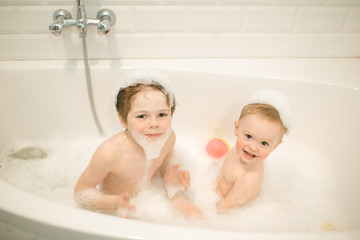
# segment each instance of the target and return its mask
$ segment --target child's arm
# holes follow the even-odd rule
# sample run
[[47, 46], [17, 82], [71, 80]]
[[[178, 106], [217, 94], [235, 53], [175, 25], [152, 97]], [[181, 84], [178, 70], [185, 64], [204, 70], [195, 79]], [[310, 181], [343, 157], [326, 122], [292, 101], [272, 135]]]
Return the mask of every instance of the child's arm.
[[187, 191], [190, 184], [190, 179], [188, 171], [180, 170], [180, 165], [176, 157], [174, 149], [175, 139], [175, 133], [171, 140], [170, 146], [171, 146], [169, 151], [165, 158], [163, 163], [159, 170], [160, 170], [161, 175], [169, 197], [170, 199], [178, 192]]
[[172, 203], [184, 216], [195, 219], [203, 219], [203, 214], [201, 210], [197, 207], [188, 201], [188, 200], [184, 194], [187, 191], [190, 184], [190, 180], [189, 171], [179, 170], [180, 166], [178, 163], [173, 149], [172, 149], [166, 158], [163, 165], [160, 170], [162, 177], [168, 196]]
[[165, 185], [168, 192], [169, 198], [173, 198], [171, 197], [175, 195], [175, 193], [179, 191], [183, 191], [187, 192], [188, 188], [190, 184], [190, 179], [189, 172], [187, 171], [179, 170], [180, 166], [179, 163], [168, 168], [163, 172], [162, 176], [164, 184]]
[[244, 176], [238, 179], [236, 179], [234, 184], [232, 188], [228, 193], [222, 200], [217, 203], [216, 207], [218, 212], [223, 213], [231, 209], [235, 208], [244, 204], [256, 198], [259, 194], [262, 182], [262, 176], [258, 173], [249, 173]]
[[182, 193], [179, 192], [175, 194], [171, 200], [172, 203], [180, 213], [189, 218], [192, 219], [202, 220], [204, 218], [202, 210], [201, 211], [198, 207], [191, 203], [189, 201]]
[[[123, 208], [129, 209], [133, 209], [133, 206], [130, 205], [130, 196], [126, 193], [120, 195], [106, 194], [97, 190], [96, 186], [101, 183], [108, 173], [110, 172], [113, 162], [111, 154], [108, 153], [99, 148], [95, 153], [87, 168], [84, 171], [80, 177], [74, 189], [74, 197], [77, 202], [81, 205], [87, 208], [92, 209], [110, 209], [119, 210]], [[121, 215], [125, 215], [119, 213]]]

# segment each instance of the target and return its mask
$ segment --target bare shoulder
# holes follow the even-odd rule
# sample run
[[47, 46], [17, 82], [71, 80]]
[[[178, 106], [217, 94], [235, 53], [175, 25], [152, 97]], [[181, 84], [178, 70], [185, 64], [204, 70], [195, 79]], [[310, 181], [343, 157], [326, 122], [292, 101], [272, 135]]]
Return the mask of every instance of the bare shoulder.
[[262, 166], [258, 166], [250, 171], [246, 171], [241, 178], [237, 179], [239, 180], [241, 185], [246, 186], [254, 191], [254, 193], [258, 192], [260, 190], [263, 180], [263, 175]]
[[125, 143], [124, 141], [125, 137], [123, 132], [121, 132], [114, 135], [103, 142], [96, 150], [93, 156], [92, 161], [96, 161], [94, 162], [100, 161], [104, 164], [109, 164], [116, 159], [121, 155], [122, 147]]
[[232, 173], [237, 174], [235, 173], [242, 174], [243, 171], [240, 169], [242, 168], [240, 163], [238, 160], [235, 148], [232, 148], [225, 157], [223, 164], [222, 169], [223, 174], [227, 174]]
[[243, 174], [243, 169], [242, 169], [240, 164], [236, 159], [236, 154], [234, 148], [232, 148], [225, 157], [224, 161], [221, 168], [219, 175], [219, 181], [224, 181], [232, 185], [235, 181], [237, 179]]

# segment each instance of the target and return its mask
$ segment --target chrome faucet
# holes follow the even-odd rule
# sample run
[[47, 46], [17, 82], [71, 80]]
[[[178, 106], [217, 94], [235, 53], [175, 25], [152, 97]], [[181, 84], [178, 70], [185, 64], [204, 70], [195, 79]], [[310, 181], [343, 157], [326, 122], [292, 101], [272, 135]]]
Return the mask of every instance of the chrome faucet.
[[70, 18], [72, 17], [70, 13], [66, 10], [62, 9], [59, 9], [55, 11], [53, 15], [54, 22], [50, 25], [49, 24], [49, 29], [53, 35], [58, 36], [60, 36], [64, 27], [71, 25], [75, 25], [76, 24], [76, 20]]
[[68, 11], [63, 9], [59, 9], [54, 12], [53, 17], [54, 22], [50, 26], [49, 24], [49, 29], [54, 36], [60, 36], [64, 27], [75, 25], [81, 34], [86, 35], [87, 31], [87, 25], [97, 25], [98, 33], [101, 34], [106, 34], [110, 32], [110, 28], [116, 21], [116, 17], [113, 11], [108, 9], [104, 9], [100, 10], [97, 14], [97, 19], [88, 19], [86, 13], [85, 9], [84, 0], [77, 0], [77, 18], [73, 20], [71, 15]]

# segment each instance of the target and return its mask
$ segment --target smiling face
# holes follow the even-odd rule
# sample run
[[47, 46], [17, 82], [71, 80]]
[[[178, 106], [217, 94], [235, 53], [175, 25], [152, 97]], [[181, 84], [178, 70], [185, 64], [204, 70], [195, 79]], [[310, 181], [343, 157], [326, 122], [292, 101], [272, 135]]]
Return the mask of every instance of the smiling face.
[[165, 95], [162, 91], [150, 87], [146, 87], [131, 98], [131, 107], [127, 117], [126, 122], [121, 119], [120, 114], [119, 115], [122, 125], [128, 130], [132, 137], [145, 151], [146, 158], [150, 160], [158, 157], [163, 146], [170, 135], [171, 131], [171, 110]]
[[133, 96], [131, 108], [127, 116], [127, 120], [125, 126], [125, 128], [147, 137], [149, 139], [156, 139], [166, 132], [171, 126], [171, 111], [167, 101], [166, 97], [161, 91], [148, 87]]
[[262, 161], [267, 158], [270, 153], [280, 144], [283, 134], [283, 129], [281, 123], [269, 119], [264, 117], [261, 117], [255, 114], [251, 114], [243, 117], [238, 120], [240, 121], [235, 121], [235, 125], [234, 132], [237, 137], [236, 146], [236, 150], [241, 162], [247, 164], [252, 163], [256, 163]]

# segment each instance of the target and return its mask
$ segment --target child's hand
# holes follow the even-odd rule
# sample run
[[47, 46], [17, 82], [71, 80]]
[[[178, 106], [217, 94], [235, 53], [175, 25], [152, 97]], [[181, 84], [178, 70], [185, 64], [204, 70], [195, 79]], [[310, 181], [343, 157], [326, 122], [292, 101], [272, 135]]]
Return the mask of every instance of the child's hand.
[[131, 205], [130, 202], [130, 198], [131, 198], [128, 192], [124, 192], [124, 193], [118, 196], [117, 209], [117, 215], [121, 217], [130, 218], [131, 218], [129, 214], [129, 210], [135, 210], [135, 206]]
[[163, 176], [163, 180], [165, 184], [165, 185], [173, 187], [183, 187], [185, 191], [187, 191], [190, 184], [190, 180], [189, 173], [188, 171], [180, 170], [179, 171], [180, 165], [178, 164], [171, 167], [166, 170]]

